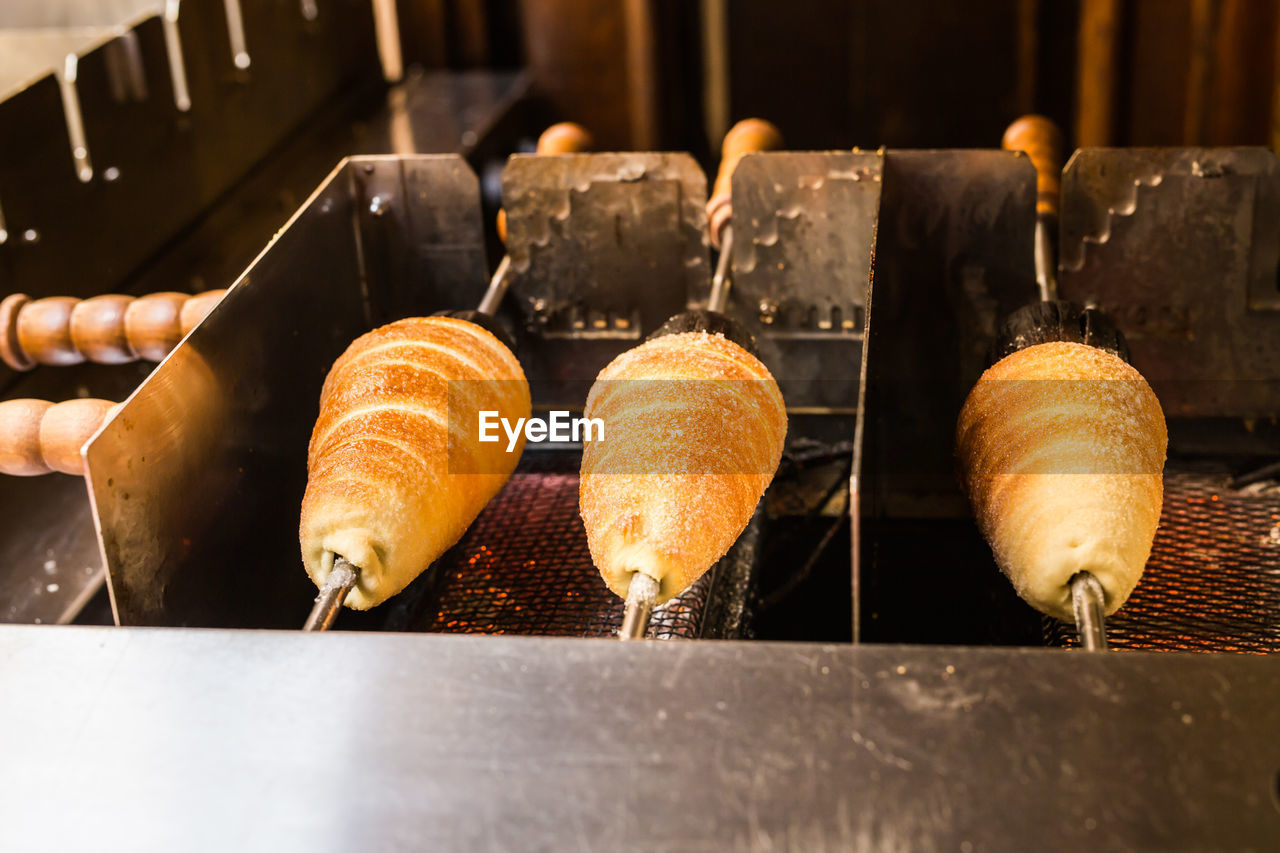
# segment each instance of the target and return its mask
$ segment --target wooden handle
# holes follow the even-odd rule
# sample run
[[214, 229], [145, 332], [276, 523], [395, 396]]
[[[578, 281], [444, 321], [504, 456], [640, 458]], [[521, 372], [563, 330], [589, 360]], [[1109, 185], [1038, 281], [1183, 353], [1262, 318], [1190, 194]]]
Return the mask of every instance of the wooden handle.
[[107, 400], [86, 398], [70, 400], [56, 404], [37, 399], [17, 399], [0, 402], [0, 474], [19, 476], [37, 476], [55, 471], [76, 475], [83, 475], [83, 461], [79, 450], [99, 428], [117, 404]]
[[175, 292], [156, 293], [138, 298], [116, 294], [109, 294], [82, 300], [70, 297], [48, 297], [32, 301], [26, 294], [12, 294], [0, 303], [0, 356], [14, 370], [29, 370], [37, 364], [70, 365], [86, 361], [104, 364], [120, 364], [140, 359], [159, 361], [220, 301], [226, 290], [212, 290], [194, 296]]
[[1053, 121], [1041, 115], [1027, 115], [1016, 120], [1005, 131], [1001, 144], [1005, 150], [1022, 151], [1028, 155], [1037, 173], [1037, 213], [1044, 216], [1056, 217], [1058, 213], [1064, 146], [1062, 134]]
[[707, 209], [713, 243], [719, 248], [721, 233], [732, 217], [731, 200], [732, 175], [743, 156], [750, 153], [782, 149], [784, 143], [781, 133], [776, 126], [769, 122], [758, 118], [749, 118], [738, 122], [727, 132], [722, 143], [720, 163]]
[[591, 133], [582, 125], [572, 122], [560, 122], [550, 126], [539, 136], [535, 151], [539, 155], [556, 155], [577, 153], [593, 150], [594, 140]]
[[[592, 150], [594, 146], [593, 135], [583, 126], [573, 122], [560, 122], [547, 127], [538, 138], [534, 154], [540, 155], [557, 155], [579, 153]], [[497, 216], [497, 232], [501, 242], [506, 243], [507, 234], [505, 210], [500, 210]]]

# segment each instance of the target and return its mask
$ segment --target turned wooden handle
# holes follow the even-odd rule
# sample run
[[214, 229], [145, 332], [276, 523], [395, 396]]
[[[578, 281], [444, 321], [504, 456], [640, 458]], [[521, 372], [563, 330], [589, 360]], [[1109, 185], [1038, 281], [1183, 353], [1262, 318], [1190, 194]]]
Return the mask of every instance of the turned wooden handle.
[[[592, 150], [594, 146], [593, 135], [583, 126], [573, 122], [560, 122], [547, 127], [538, 138], [535, 150], [535, 155], [557, 155], [579, 153]], [[500, 210], [497, 216], [497, 232], [501, 242], [506, 243], [507, 234], [505, 210]]]
[[212, 290], [194, 296], [175, 292], [156, 293], [138, 298], [116, 294], [109, 294], [81, 300], [71, 297], [49, 297], [33, 300], [25, 294], [12, 294], [0, 302], [0, 356], [14, 370], [29, 370], [37, 364], [70, 365], [86, 361], [105, 364], [120, 364], [140, 359], [159, 361], [216, 305], [226, 290]]
[[37, 476], [55, 471], [76, 475], [83, 475], [83, 461], [79, 450], [99, 428], [117, 404], [107, 400], [85, 398], [56, 403], [34, 399], [17, 399], [0, 402], [0, 474], [19, 476]]
[[1053, 121], [1041, 115], [1027, 115], [1016, 120], [1005, 131], [1001, 144], [1005, 150], [1022, 151], [1028, 155], [1037, 173], [1037, 213], [1044, 216], [1056, 217], [1058, 213], [1064, 146], [1062, 133]]
[[578, 153], [591, 150], [594, 146], [593, 135], [583, 126], [573, 122], [560, 122], [550, 126], [539, 136], [535, 151], [536, 155], [554, 155]]
[[750, 118], [738, 122], [727, 132], [722, 143], [720, 164], [707, 207], [712, 241], [715, 246], [720, 247], [721, 233], [732, 217], [731, 202], [732, 175], [743, 156], [750, 153], [782, 149], [784, 143], [781, 133], [775, 125], [762, 119]]

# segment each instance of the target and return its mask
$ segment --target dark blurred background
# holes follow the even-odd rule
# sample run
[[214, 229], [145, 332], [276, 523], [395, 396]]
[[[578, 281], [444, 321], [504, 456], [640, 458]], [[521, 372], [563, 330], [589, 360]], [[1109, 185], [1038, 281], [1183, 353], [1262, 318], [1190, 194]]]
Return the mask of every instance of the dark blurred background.
[[782, 126], [790, 148], [996, 146], [1006, 124], [1022, 112], [1041, 112], [1058, 121], [1072, 146], [1274, 144], [1277, 42], [1280, 0], [738, 0], [399, 0], [405, 59], [426, 68], [529, 67], [557, 114], [592, 126], [602, 148], [680, 149], [706, 153], [734, 120], [756, 114]]

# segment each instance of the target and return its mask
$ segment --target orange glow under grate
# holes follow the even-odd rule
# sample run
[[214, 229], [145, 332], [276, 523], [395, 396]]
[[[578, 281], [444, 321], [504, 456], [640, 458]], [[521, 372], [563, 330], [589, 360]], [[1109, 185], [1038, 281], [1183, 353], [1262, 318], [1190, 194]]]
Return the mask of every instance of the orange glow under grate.
[[[578, 508], [578, 475], [574, 473], [517, 473], [474, 523], [466, 535], [437, 568], [443, 574], [433, 614], [421, 627], [431, 632], [575, 636], [609, 636], [617, 633], [622, 617], [622, 602], [608, 590], [592, 562]], [[710, 571], [679, 597], [654, 611], [648, 636], [694, 638], [700, 636], [710, 585]]]
[[[1124, 607], [1108, 620], [1107, 631], [1111, 647], [1128, 649], [1255, 653], [1280, 652], [1280, 493], [1238, 493], [1229, 488], [1227, 475], [1166, 471], [1164, 504], [1161, 521], [1143, 577]], [[1073, 626], [1046, 618], [1045, 637], [1053, 645], [1078, 645]]]

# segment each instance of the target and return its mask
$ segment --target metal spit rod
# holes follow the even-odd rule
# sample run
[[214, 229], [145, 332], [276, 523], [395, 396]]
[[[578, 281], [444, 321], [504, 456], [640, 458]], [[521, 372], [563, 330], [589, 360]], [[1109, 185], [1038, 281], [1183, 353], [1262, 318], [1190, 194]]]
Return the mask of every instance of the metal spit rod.
[[329, 569], [327, 576], [317, 595], [312, 609], [303, 627], [307, 631], [321, 631], [329, 629], [335, 620], [347, 595], [357, 582], [359, 569], [347, 561], [345, 557], [329, 552], [324, 552], [323, 561]]
[[636, 640], [645, 638], [650, 618], [660, 587], [659, 582], [644, 572], [637, 571], [632, 574], [625, 604], [623, 620], [617, 636], [623, 640]]
[[1053, 247], [1047, 218], [1042, 215], [1037, 218], [1034, 235], [1035, 243], [1034, 249], [1036, 278], [1041, 301], [1052, 301], [1057, 299], [1056, 265], [1053, 260]]
[[[319, 631], [328, 630], [336, 619], [348, 593], [358, 580], [359, 567], [352, 564], [343, 556], [325, 552], [322, 559], [330, 568], [325, 581], [319, 591], [312, 609], [303, 627], [307, 631]], [[495, 273], [488, 288], [477, 308], [477, 312], [493, 316], [506, 293], [509, 282], [508, 272], [510, 264], [508, 256], [504, 256]]]
[[[303, 631], [328, 630], [335, 620], [347, 595], [358, 579], [360, 568], [352, 564], [344, 557], [326, 551], [322, 558], [329, 570], [316, 598], [313, 608], [304, 625]], [[572, 123], [562, 123], [550, 126], [538, 139], [537, 154], [568, 154], [590, 149], [592, 143], [590, 133], [580, 126]], [[489, 286], [477, 307], [478, 312], [493, 317], [508, 291], [511, 279], [510, 271], [511, 263], [509, 255], [504, 255], [492, 277]], [[505, 243], [505, 216], [500, 216], [498, 224], [499, 232]]]
[[731, 224], [724, 224], [720, 236], [721, 248], [712, 282], [711, 292], [708, 301], [708, 310], [720, 313], [724, 313], [727, 306], [732, 280], [730, 274], [730, 268], [733, 243], [733, 230]]
[[[1057, 297], [1056, 262], [1053, 235], [1058, 219], [1063, 143], [1060, 131], [1052, 121], [1041, 116], [1026, 116], [1016, 121], [1007, 129], [1002, 142], [1003, 149], [1025, 151], [1035, 168], [1037, 176], [1037, 218], [1035, 228], [1034, 263], [1039, 294], [1042, 301], [1054, 301]], [[1072, 577], [1069, 583], [1078, 635], [1083, 648], [1090, 651], [1102, 651], [1108, 648], [1105, 630], [1105, 597], [1103, 589], [1096, 577], [1087, 571], [1081, 571]]]
[[1002, 148], [1026, 153], [1035, 169], [1037, 177], [1037, 190], [1034, 256], [1036, 278], [1041, 300], [1050, 301], [1057, 299], [1056, 264], [1054, 235], [1058, 224], [1062, 163], [1064, 146], [1061, 133], [1052, 121], [1042, 116], [1028, 115], [1019, 119], [1008, 127], [1002, 140]]
[[1073, 611], [1082, 648], [1088, 651], [1104, 651], [1109, 649], [1105, 629], [1105, 595], [1100, 582], [1090, 572], [1082, 571], [1071, 578], [1070, 583]]
[[762, 119], [750, 118], [738, 122], [726, 134], [722, 142], [720, 164], [707, 205], [708, 223], [713, 245], [718, 245], [720, 250], [707, 307], [710, 311], [724, 313], [732, 284], [730, 272], [733, 242], [732, 231], [732, 176], [742, 158], [752, 153], [780, 150], [783, 146], [782, 134], [774, 125]]
[[[329, 569], [325, 582], [320, 588], [312, 609], [303, 627], [307, 631], [319, 631], [328, 630], [336, 620], [347, 595], [357, 582], [360, 569], [341, 555], [325, 552], [322, 559]], [[495, 273], [488, 288], [477, 308], [478, 312], [493, 316], [506, 293], [509, 282], [508, 272], [510, 264], [509, 257], [504, 256]]]
[[510, 284], [510, 255], [504, 255], [493, 275], [488, 288], [477, 307], [477, 311], [490, 316], [494, 315], [506, 294]]
[[[742, 157], [750, 153], [780, 149], [782, 145], [781, 133], [771, 124], [759, 119], [747, 119], [736, 124], [726, 135], [722, 145], [720, 166], [715, 182], [712, 196], [707, 205], [708, 218], [714, 240], [719, 246], [719, 254], [707, 306], [707, 310], [723, 314], [727, 308], [732, 281], [730, 273], [733, 249], [731, 190], [732, 174]], [[638, 571], [632, 574], [625, 605], [623, 623], [618, 636], [623, 640], [641, 639], [645, 636], [660, 584], [645, 573]]]
[[[727, 133], [722, 143], [720, 164], [707, 207], [708, 222], [713, 244], [718, 244], [720, 252], [707, 305], [709, 311], [725, 314], [732, 282], [730, 272], [733, 247], [731, 180], [738, 163], [747, 154], [781, 149], [783, 145], [781, 134], [771, 123], [760, 119], [746, 119], [734, 125]], [[644, 639], [659, 589], [659, 583], [647, 574], [637, 571], [632, 574], [625, 603], [623, 622], [618, 635], [621, 640]]]

